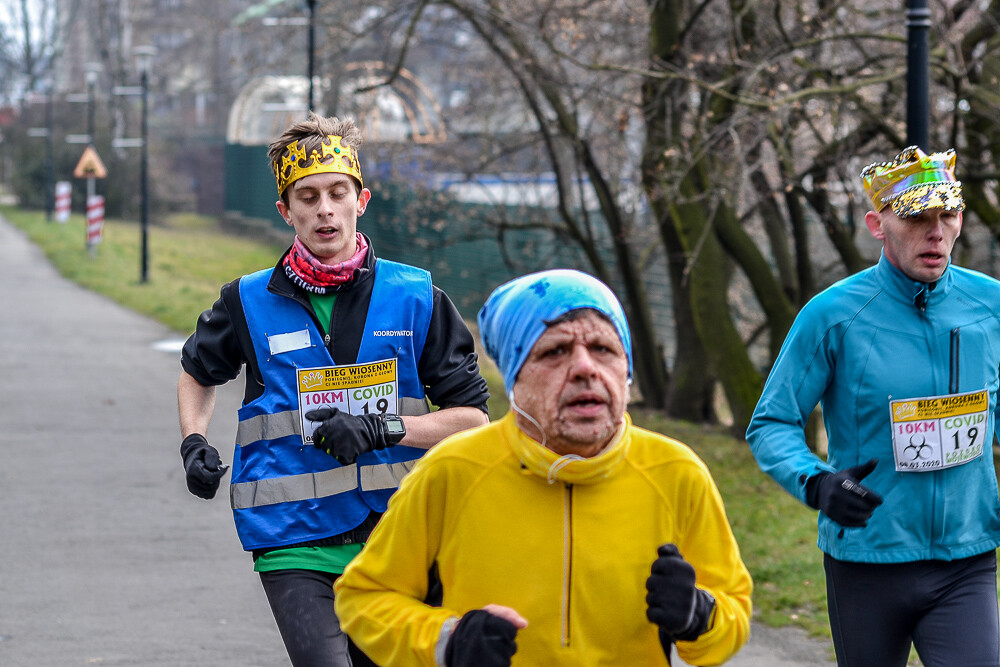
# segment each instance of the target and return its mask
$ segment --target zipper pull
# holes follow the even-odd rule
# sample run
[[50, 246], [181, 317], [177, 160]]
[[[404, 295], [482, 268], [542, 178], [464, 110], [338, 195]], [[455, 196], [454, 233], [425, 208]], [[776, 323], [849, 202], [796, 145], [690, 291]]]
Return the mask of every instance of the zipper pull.
[[937, 281], [934, 282], [922, 284], [921, 289], [914, 298], [914, 303], [921, 312], [925, 311], [931, 292], [935, 289]]
[[960, 328], [953, 328], [950, 333], [950, 357], [949, 380], [949, 393], [956, 394], [959, 390], [959, 354], [960, 332]]
[[329, 346], [331, 339], [330, 335], [329, 334], [325, 334], [324, 339], [324, 344], [325, 346]]

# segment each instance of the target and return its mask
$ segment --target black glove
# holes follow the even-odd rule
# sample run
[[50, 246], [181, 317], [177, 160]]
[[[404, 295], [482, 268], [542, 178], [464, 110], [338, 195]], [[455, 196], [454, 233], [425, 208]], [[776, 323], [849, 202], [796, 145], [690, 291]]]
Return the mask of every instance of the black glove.
[[866, 463], [834, 473], [822, 472], [808, 479], [806, 483], [806, 502], [810, 507], [820, 510], [837, 523], [845, 527], [864, 527], [876, 507], [882, 504], [883, 498], [870, 488], [863, 486], [859, 483], [875, 469], [878, 459], [871, 459]]
[[515, 638], [517, 633], [517, 627], [510, 622], [483, 610], [473, 610], [463, 615], [453, 630], [445, 649], [445, 664], [449, 667], [508, 667], [517, 649]]
[[218, 452], [215, 448], [211, 446], [203, 435], [195, 433], [186, 437], [181, 444], [180, 450], [186, 474], [187, 487], [192, 494], [207, 500], [212, 499], [219, 487], [221, 478], [229, 467], [223, 464]]
[[381, 413], [371, 413], [360, 415], [353, 415], [335, 408], [320, 408], [306, 413], [305, 417], [311, 421], [323, 422], [313, 433], [313, 445], [329, 454], [342, 464], [347, 465], [354, 463], [359, 455], [374, 450], [381, 450], [394, 444], [386, 440], [386, 428]]
[[675, 544], [668, 543], [658, 547], [658, 558], [653, 562], [650, 576], [646, 582], [647, 618], [660, 629], [660, 638], [666, 651], [670, 649], [668, 644], [677, 640], [692, 641], [706, 631], [715, 605], [714, 598], [707, 592], [695, 586], [696, 578], [695, 570], [680, 554]]

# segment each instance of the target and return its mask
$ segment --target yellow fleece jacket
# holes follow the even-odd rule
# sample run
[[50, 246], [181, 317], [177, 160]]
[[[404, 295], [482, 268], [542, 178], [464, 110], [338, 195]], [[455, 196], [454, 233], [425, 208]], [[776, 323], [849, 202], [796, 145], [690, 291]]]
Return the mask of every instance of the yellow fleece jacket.
[[[439, 642], [444, 621], [491, 603], [514, 607], [530, 624], [519, 632], [512, 666], [668, 665], [655, 625], [646, 618], [645, 583], [660, 544], [674, 543], [696, 571], [697, 585], [716, 597], [712, 626], [695, 641], [677, 643], [680, 658], [692, 665], [716, 665], [728, 660], [748, 639], [752, 583], [731, 531], [721, 498], [706, 466], [688, 447], [678, 441], [633, 426], [628, 416], [616, 440], [595, 458], [575, 460], [562, 459], [520, 431], [511, 412], [504, 419], [448, 438], [425, 455], [405, 479], [367, 545], [336, 583], [336, 612], [346, 633], [382, 667], [442, 664], [444, 642]], [[426, 606], [429, 572], [435, 564], [444, 590], [442, 607]]]

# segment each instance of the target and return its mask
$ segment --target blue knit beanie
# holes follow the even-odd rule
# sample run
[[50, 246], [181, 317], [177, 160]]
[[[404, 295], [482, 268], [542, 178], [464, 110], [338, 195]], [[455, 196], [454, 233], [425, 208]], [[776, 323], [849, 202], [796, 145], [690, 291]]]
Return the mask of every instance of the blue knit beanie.
[[478, 323], [483, 344], [487, 352], [497, 364], [503, 376], [507, 392], [511, 392], [518, 374], [534, 345], [548, 327], [547, 323], [575, 309], [593, 309], [607, 316], [616, 328], [627, 356], [629, 365], [629, 378], [632, 377], [633, 365], [630, 334], [622, 306], [610, 288], [596, 278], [580, 271], [567, 269], [555, 269], [525, 275], [505, 283], [494, 290], [478, 314]]

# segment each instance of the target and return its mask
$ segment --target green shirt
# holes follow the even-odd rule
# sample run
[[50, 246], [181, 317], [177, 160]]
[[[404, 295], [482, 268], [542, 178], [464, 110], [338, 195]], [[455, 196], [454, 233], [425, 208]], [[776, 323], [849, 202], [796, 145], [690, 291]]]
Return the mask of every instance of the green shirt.
[[306, 547], [299, 547], [270, 551], [259, 557], [255, 562], [254, 571], [259, 572], [293, 569], [301, 569], [334, 573], [343, 573], [344, 569], [361, 550], [362, 544], [349, 544]]
[[314, 310], [321, 325], [323, 334], [328, 334], [332, 316], [333, 306], [337, 296], [336, 292], [324, 295], [314, 294], [310, 292], [308, 295], [309, 300]]
[[[255, 562], [254, 571], [261, 572], [292, 569], [302, 569], [335, 573], [343, 573], [345, 567], [361, 550], [362, 544], [348, 544], [289, 548], [270, 551], [259, 557]], [[328, 328], [331, 321], [333, 306], [336, 299], [336, 293], [321, 295], [308, 293], [309, 300], [316, 313], [324, 334], [328, 334]]]

